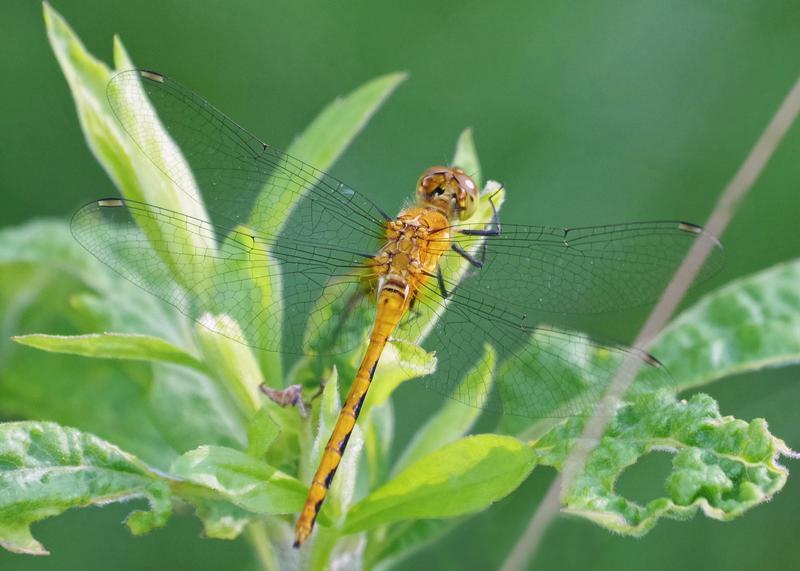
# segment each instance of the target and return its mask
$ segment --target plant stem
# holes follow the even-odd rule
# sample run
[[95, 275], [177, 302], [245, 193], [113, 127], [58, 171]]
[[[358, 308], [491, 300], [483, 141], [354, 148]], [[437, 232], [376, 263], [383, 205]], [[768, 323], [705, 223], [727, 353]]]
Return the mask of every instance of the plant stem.
[[263, 522], [257, 521], [253, 521], [248, 526], [246, 534], [247, 539], [253, 548], [257, 559], [262, 570], [267, 571], [279, 571], [280, 567], [276, 558], [270, 542], [269, 541], [266, 527]]
[[[563, 494], [571, 488], [576, 478], [582, 473], [588, 456], [596, 446], [607, 425], [612, 418], [617, 405], [631, 385], [642, 365], [639, 359], [626, 358], [587, 423], [580, 437], [564, 464], [562, 474], [555, 478], [523, 534], [504, 563], [501, 571], [518, 571], [534, 558], [546, 530], [559, 511]], [[800, 79], [798, 79], [747, 157], [723, 191], [705, 227], [705, 231], [712, 236], [720, 237], [741, 203], [767, 164], [800, 111]], [[696, 240], [637, 336], [633, 346], [637, 348], [646, 348], [667, 323], [715, 245], [709, 240]]]

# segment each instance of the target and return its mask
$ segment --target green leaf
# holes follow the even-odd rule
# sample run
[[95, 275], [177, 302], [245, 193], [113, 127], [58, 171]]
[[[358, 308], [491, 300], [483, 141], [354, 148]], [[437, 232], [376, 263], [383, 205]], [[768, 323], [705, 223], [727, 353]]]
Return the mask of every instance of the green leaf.
[[223, 391], [217, 382], [207, 376], [188, 368], [162, 363], [156, 363], [152, 366], [153, 378], [148, 397], [150, 421], [179, 454], [205, 444], [210, 444], [245, 449], [247, 445], [247, 419], [241, 412], [231, 395]]
[[229, 448], [212, 446], [202, 446], [179, 457], [172, 466], [172, 473], [186, 480], [214, 491], [222, 498], [254, 514], [282, 514], [298, 512], [301, 508], [306, 494], [306, 488], [294, 478], [244, 453]]
[[[800, 276], [800, 260], [794, 260], [737, 280], [706, 295], [667, 326], [649, 349], [664, 365], [669, 376], [647, 367], [640, 372], [631, 389], [631, 396], [664, 388], [680, 391], [710, 383], [731, 375], [759, 370], [767, 367], [786, 366], [800, 362], [800, 297], [795, 288]], [[559, 371], [560, 393], [575, 399], [585, 399], [587, 391], [599, 385], [594, 376], [580, 373], [587, 368], [584, 363], [570, 364], [561, 359], [557, 362], [544, 353], [535, 357], [540, 362], [548, 363], [548, 370]], [[503, 431], [532, 438], [545, 433], [547, 422], [536, 422], [508, 416], [501, 420]], [[593, 351], [585, 359], [593, 364], [592, 369], [607, 370], [608, 353]], [[507, 367], [517, 366], [510, 361], [501, 365], [498, 377], [503, 378]], [[571, 388], [565, 389], [567, 381]]]
[[253, 517], [251, 513], [227, 501], [195, 497], [184, 498], [195, 507], [196, 514], [203, 524], [204, 535], [209, 538], [232, 540], [237, 538], [251, 521]]
[[467, 128], [461, 133], [457, 142], [456, 149], [451, 165], [462, 168], [473, 180], [479, 189], [482, 185], [482, 178], [481, 169], [474, 141], [473, 132], [471, 128]]
[[46, 550], [30, 533], [31, 524], [71, 508], [127, 501], [133, 498], [144, 498], [150, 503], [150, 512], [135, 511], [129, 517], [127, 523], [133, 533], [140, 534], [165, 524], [171, 513], [170, 488], [135, 457], [94, 436], [51, 423], [33, 422], [17, 422], [0, 425], [0, 488], [4, 491], [0, 496], [0, 545], [12, 551], [33, 554], [47, 554]]
[[259, 387], [263, 381], [262, 374], [255, 356], [250, 348], [228, 337], [214, 332], [217, 330], [241, 332], [237, 322], [228, 316], [206, 314], [201, 318], [201, 322], [195, 327], [196, 335], [206, 363], [213, 373], [213, 378], [220, 384], [221, 388], [235, 399], [238, 407], [245, 418], [249, 418], [261, 405], [261, 394]]
[[[336, 100], [324, 109], [288, 149], [289, 154], [305, 161], [310, 165], [322, 171], [329, 169], [363, 128], [373, 115], [406, 77], [404, 73], [393, 73], [375, 79], [363, 85], [345, 97]], [[272, 193], [264, 193], [257, 198], [248, 225], [255, 228], [271, 228], [270, 232], [277, 236], [289, 217], [287, 213], [301, 200], [304, 189], [296, 188], [296, 192], [286, 192], [279, 202]], [[279, 337], [284, 323], [280, 317], [283, 310], [283, 301], [279, 295], [282, 290], [282, 281], [279, 274], [268, 278], [252, 275], [247, 278], [252, 280], [260, 293], [260, 298], [252, 313], [261, 312], [265, 308], [272, 308], [269, 328], [271, 335]], [[281, 377], [282, 369], [280, 355], [275, 352], [261, 352], [260, 357], [268, 376], [267, 381], [275, 389], [281, 385], [271, 377]], [[271, 257], [267, 247], [262, 245], [258, 250], [261, 268], [266, 263], [263, 259]]]
[[404, 382], [420, 377], [432, 374], [436, 368], [437, 360], [434, 353], [426, 351], [418, 345], [396, 339], [387, 343], [377, 367], [371, 387], [364, 405], [365, 413], [373, 407], [384, 404], [397, 387]]
[[176, 454], [175, 450], [154, 425], [150, 415], [147, 390], [149, 373], [143, 366], [123, 367], [110, 361], [89, 361], [85, 364], [76, 365], [77, 357], [50, 355], [45, 358], [39, 352], [21, 347], [10, 352], [9, 363], [0, 369], [0, 412], [4, 417], [35, 418], [73, 425], [85, 431], [90, 431], [128, 450], [154, 466], [166, 469]]
[[[108, 103], [107, 92], [111, 71], [88, 53], [61, 16], [46, 5], [45, 16], [50, 42], [67, 80], [75, 100], [79, 118], [88, 143], [96, 157], [125, 197], [175, 210], [201, 220], [208, 219], [196, 188], [178, 188], [156, 165], [143, 155], [134, 142], [123, 132]], [[186, 371], [180, 372], [163, 365], [154, 367], [154, 388], [151, 403], [154, 419], [173, 446], [179, 450], [191, 449], [201, 442], [241, 446], [244, 441], [244, 423], [232, 416], [228, 407], [208, 385], [208, 381]], [[160, 156], [180, 157], [180, 153], [157, 119], [148, 122], [152, 130], [139, 142], [157, 162]], [[135, 114], [153, 116], [150, 104], [143, 92], [128, 93], [122, 98], [111, 87], [110, 97], [117, 96], [118, 104]], [[174, 241], [182, 247], [215, 248], [198, 235], [187, 231], [183, 239]], [[114, 53], [118, 68], [129, 69], [134, 67], [120, 42], [115, 40]], [[194, 279], [211, 271], [214, 255], [202, 261], [202, 267], [190, 268]], [[169, 255], [163, 260], [178, 284], [183, 277]], [[160, 238], [160, 229], [152, 224], [143, 224], [143, 230], [151, 240]], [[187, 163], [172, 159], [171, 168], [188, 169]], [[181, 411], [183, 421], [180, 425], [175, 422], [176, 410]], [[195, 386], [187, 387], [187, 381], [192, 381]], [[180, 180], [192, 180], [188, 174]], [[177, 323], [186, 322], [182, 317]]]
[[[113, 75], [108, 68], [89, 54], [60, 15], [45, 4], [45, 17], [52, 46], [67, 79], [76, 102], [80, 121], [90, 148], [125, 197], [181, 212], [199, 220], [209, 220], [195, 184], [185, 184], [180, 188], [164, 174], [167, 170], [163, 157], [170, 156], [169, 170], [174, 178], [184, 181], [193, 181], [189, 167], [180, 152], [159, 121], [143, 90], [121, 93], [108, 83]], [[179, 268], [172, 255], [163, 255], [164, 267], [159, 269], [169, 273], [178, 284], [186, 282], [185, 276], [191, 275], [194, 283], [202, 276], [214, 273], [217, 256], [208, 256], [191, 268]], [[107, 97], [112, 97], [120, 108], [136, 116], [148, 117], [146, 133], [135, 143], [125, 133], [111, 110]], [[183, 247], [214, 250], [217, 246], [206, 237], [187, 231], [181, 236], [174, 236], [174, 227], [172, 240], [161, 242], [175, 245], [177, 257]], [[135, 68], [118, 38], [114, 39], [114, 58], [119, 71]], [[149, 240], [160, 240], [162, 232], [151, 218], [137, 220]], [[138, 146], [146, 149], [153, 162], [142, 153]], [[273, 369], [280, 375], [280, 367]]]
[[[365, 84], [346, 96], [336, 100], [324, 109], [288, 149], [289, 154], [305, 161], [317, 169], [324, 171], [330, 168], [373, 115], [406, 77], [404, 73], [392, 73], [375, 79]], [[288, 192], [277, 202], [274, 195], [265, 192], [257, 198], [248, 225], [257, 228], [270, 228], [272, 233], [277, 234], [289, 218], [287, 214], [301, 199], [305, 189], [297, 188], [295, 192]], [[255, 281], [261, 294], [259, 308], [269, 307], [283, 310], [283, 304], [278, 294], [281, 290], [281, 278], [277, 275], [269, 280], [250, 276]], [[280, 357], [277, 353], [263, 352], [261, 358], [268, 375], [278, 375], [282, 372]], [[280, 318], [272, 319], [271, 334], [279, 336], [284, 323]], [[267, 382], [277, 389], [278, 385], [268, 377]], [[261, 257], [269, 257], [268, 249], [264, 248]]]
[[337, 98], [324, 109], [304, 131], [299, 135], [288, 149], [288, 153], [299, 158], [321, 170], [326, 170], [332, 166], [378, 110], [407, 77], [405, 72], [395, 72], [372, 79], [344, 97]]
[[[160, 337], [177, 346], [187, 345], [185, 317], [170, 306], [124, 279], [94, 257], [74, 240], [66, 223], [54, 220], [35, 220], [19, 226], [0, 230], [0, 259], [6, 284], [13, 282], [25, 293], [35, 290], [26, 279], [12, 280], [13, 272], [24, 266], [33, 266], [48, 273], [43, 279], [61, 284], [66, 281], [73, 289], [72, 295], [59, 305], [61, 316], [69, 309], [79, 314], [81, 328], [112, 329], [118, 332], [145, 333]], [[40, 294], [35, 303], [42, 305], [45, 301]], [[91, 288], [97, 295], [86, 294], [85, 287]]]
[[381, 405], [372, 407], [362, 423], [365, 428], [365, 448], [368, 465], [369, 481], [369, 488], [373, 489], [385, 481], [391, 461], [391, 450], [394, 433], [394, 410], [391, 399]]
[[443, 447], [413, 464], [350, 509], [344, 531], [350, 533], [373, 528], [395, 521], [410, 519], [447, 518], [480, 510], [510, 493], [527, 477], [536, 464], [536, 455], [532, 449], [511, 437], [487, 434], [466, 437]]
[[480, 406], [488, 398], [492, 388], [493, 377], [485, 379], [485, 371], [494, 370], [496, 355], [495, 351], [488, 343], [484, 348], [484, 356], [471, 371], [467, 373], [456, 390], [457, 393], [475, 395], [474, 406], [469, 406], [450, 399], [441, 408], [415, 435], [392, 470], [397, 473], [420, 458], [453, 441], [465, 434], [472, 426], [482, 412]]
[[[0, 328], [4, 338], [26, 331], [57, 331], [70, 334], [107, 329], [112, 321], [148, 329], [146, 315], [151, 316], [151, 329], [158, 329], [175, 338], [180, 336], [165, 313], [145, 294], [120, 278], [115, 282], [107, 268], [94, 259], [73, 240], [66, 225], [59, 221], [37, 221], [0, 231]], [[46, 356], [20, 344], [0, 344], [0, 413], [8, 417], [31, 418], [54, 421], [95, 434], [124, 448], [154, 466], [167, 468], [176, 453], [153, 426], [148, 410], [147, 395], [151, 375], [147, 366], [141, 363], [78, 358], [68, 355], [50, 354]], [[86, 285], [122, 295], [118, 302], [98, 303], [91, 307], [86, 307], [86, 300], [94, 298], [85, 293]], [[139, 306], [139, 314], [134, 313], [134, 306]]]
[[23, 345], [51, 352], [78, 355], [86, 357], [135, 360], [171, 363], [191, 367], [200, 371], [206, 371], [205, 367], [192, 355], [160, 338], [144, 335], [111, 333], [69, 336], [37, 334], [12, 337], [14, 341]]
[[246, 450], [249, 455], [292, 473], [302, 474], [307, 473], [304, 464], [308, 459], [306, 455], [298, 453], [298, 448], [310, 447], [311, 437], [308, 420], [296, 406], [290, 406], [282, 407], [265, 397], [262, 406], [250, 420], [248, 424], [247, 433], [248, 444]]
[[272, 445], [280, 434], [280, 427], [277, 421], [273, 419], [267, 407], [262, 407], [255, 413], [248, 426], [248, 442], [247, 453], [252, 457], [263, 460]]
[[[95, 289], [108, 289], [109, 283], [107, 268], [95, 258], [91, 256], [73, 239], [67, 224], [60, 220], [34, 220], [18, 226], [0, 229], [0, 264], [7, 266], [14, 264], [36, 264], [74, 278]], [[8, 278], [4, 272], [4, 278]]]
[[[175, 457], [175, 450], [182, 452], [204, 443], [243, 446], [245, 442], [244, 422], [231, 415], [230, 407], [224, 404], [225, 399], [207, 376], [196, 374], [205, 367], [154, 367], [153, 372], [134, 363], [118, 364], [50, 355], [45, 360], [20, 345], [18, 350], [9, 350], [0, 383], [0, 407], [6, 414], [52, 420], [93, 432], [135, 453], [153, 465], [165, 468]], [[115, 329], [149, 331], [169, 338], [172, 344], [188, 344], [184, 317], [171, 310], [163, 303], [110, 271], [76, 244], [63, 224], [38, 222], [1, 232], [4, 239], [0, 254], [5, 284], [17, 284], [9, 293], [17, 299], [26, 299], [33, 288], [30, 279], [11, 280], [14, 274], [33, 264], [42, 268], [44, 283], [69, 290], [62, 295], [49, 292], [46, 298], [40, 298], [27, 314], [41, 314], [41, 319], [18, 321], [8, 331], [33, 330], [58, 330], [62, 331]], [[96, 289], [101, 297], [77, 296], [72, 292], [83, 291], [82, 285], [64, 277], [61, 266], [71, 275]], [[185, 361], [178, 346], [167, 350], [181, 362]], [[123, 338], [143, 340], [132, 336], [104, 336], [103, 343]], [[64, 315], [74, 316], [65, 323]]]
[[[673, 378], [653, 374], [649, 369], [641, 372], [628, 397], [633, 402], [621, 409], [578, 481], [566, 498], [566, 511], [581, 515], [622, 534], [642, 535], [652, 528], [660, 517], [686, 518], [700, 508], [711, 517], [728, 520], [767, 500], [783, 486], [788, 472], [778, 464], [778, 456], [791, 453], [783, 442], [769, 434], [762, 419], [747, 423], [720, 415], [713, 400], [703, 395], [694, 396], [688, 404], [675, 401], [673, 390], [694, 387], [736, 373], [797, 362], [800, 348], [798, 341], [800, 296], [795, 292], [800, 262], [793, 261], [737, 281], [709, 294], [670, 324], [651, 349], [666, 366]], [[613, 485], [622, 472], [652, 450], [671, 450], [675, 455], [672, 474], [664, 481], [666, 495], [642, 506], [617, 494]], [[541, 462], [560, 467], [571, 450], [582, 427], [582, 421], [573, 418], [553, 428], [534, 445], [542, 455]], [[579, 367], [561, 363], [559, 378], [572, 380], [571, 398], [581, 398], [592, 383], [591, 378], [575, 374]], [[519, 432], [520, 423], [529, 437], [546, 432], [547, 422], [518, 422], [504, 417], [503, 425], [509, 432]], [[588, 361], [603, 367], [603, 354], [596, 353]], [[757, 459], [745, 456], [758, 448]]]
[[[640, 396], [619, 410], [599, 444], [589, 456], [584, 471], [565, 494], [566, 512], [582, 516], [618, 533], [639, 536], [650, 530], [660, 518], [687, 519], [699, 509], [713, 519], [730, 520], [757, 505], [767, 501], [782, 488], [789, 471], [778, 463], [780, 456], [793, 454], [783, 442], [770, 434], [764, 420], [757, 419], [749, 423], [720, 415], [715, 400], [700, 393], [687, 401], [679, 401], [668, 391], [659, 391]], [[622, 496], [615, 490], [615, 483], [624, 470], [655, 449], [675, 454], [672, 469], [664, 483], [665, 495], [641, 505]], [[575, 419], [560, 426], [533, 444], [541, 462], [560, 469], [582, 428], [582, 422]]]
[[[81, 126], [90, 149], [124, 197], [147, 203], [153, 203], [204, 220], [208, 219], [196, 189], [188, 188], [180, 189], [140, 152], [132, 140], [125, 134], [111, 110], [106, 93], [112, 74], [108, 67], [90, 54], [60, 14], [45, 3], [44, 12], [47, 31], [51, 46], [66, 78], [74, 98]], [[148, 121], [153, 130], [150, 138], [139, 142], [154, 154], [181, 157], [172, 141], [157, 121]], [[119, 69], [129, 69], [133, 67], [120, 41], [116, 38], [114, 52]], [[197, 248], [208, 247], [197, 234], [186, 232], [178, 242], [182, 244], [194, 244]], [[143, 227], [150, 238], [158, 238], [161, 231], [151, 223]], [[130, 100], [130, 106], [142, 105], [146, 98], [142, 92]], [[189, 169], [184, 161], [173, 161], [170, 168]], [[209, 268], [194, 268], [199, 273]], [[165, 260], [170, 267], [176, 268], [169, 260]], [[131, 112], [142, 111], [134, 107]]]
[[[120, 110], [138, 117], [148, 117], [147, 125], [140, 125], [142, 138], [134, 142], [125, 134], [125, 149], [132, 157], [137, 170], [133, 173], [138, 177], [138, 184], [129, 188], [119, 187], [126, 197], [148, 203], [154, 203], [200, 220], [209, 220], [199, 190], [194, 183], [187, 187], [187, 181], [194, 181], [188, 162], [160, 121], [149, 99], [142, 88], [135, 93], [128, 92], [122, 97], [117, 96], [114, 84], [105, 84], [104, 91], [106, 106], [110, 110], [109, 98], [113, 99], [129, 108]], [[136, 68], [118, 36], [114, 36], [113, 52], [116, 71], [120, 72]], [[188, 232], [180, 236], [173, 235], [174, 240], [183, 244], [194, 244], [196, 248], [215, 247], [210, 237]], [[123, 130], [112, 111], [110, 119], [118, 130]], [[176, 179], [185, 182], [180, 188], [174, 183]], [[147, 150], [147, 156], [140, 152], [139, 148]]]
[[[681, 314], [666, 327], [650, 349], [667, 367], [680, 390], [701, 386], [725, 377], [768, 367], [785, 366], [800, 363], [800, 293], [797, 286], [800, 281], [800, 258], [736, 280], [705, 296], [696, 304]], [[644, 384], [644, 390], [652, 390], [652, 385]]]

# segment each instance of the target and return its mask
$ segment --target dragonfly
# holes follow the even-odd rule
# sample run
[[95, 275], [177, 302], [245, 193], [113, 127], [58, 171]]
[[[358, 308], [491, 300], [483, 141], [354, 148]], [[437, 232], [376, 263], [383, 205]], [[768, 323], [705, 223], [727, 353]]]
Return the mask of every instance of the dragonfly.
[[[720, 245], [697, 225], [679, 221], [655, 221], [572, 228], [501, 223], [498, 210], [505, 191], [497, 186], [482, 190], [459, 164], [427, 168], [416, 182], [416, 200], [394, 217], [349, 185], [263, 142], [188, 88], [162, 74], [142, 69], [116, 73], [107, 86], [109, 105], [125, 133], [178, 191], [166, 199], [156, 192], [142, 196], [105, 198], [88, 203], [74, 214], [70, 229], [79, 243], [116, 272], [213, 331], [248, 346], [284, 356], [335, 355], [361, 350], [363, 355], [296, 524], [295, 548], [309, 538], [387, 345], [410, 341], [440, 357], [427, 386], [456, 400], [488, 410], [530, 418], [566, 417], [585, 414], [603, 393], [623, 357], [631, 355], [657, 371], [659, 362], [646, 352], [564, 328], [568, 315], [599, 314], [641, 306], [656, 299], [691, 245], [698, 240], [714, 240], [716, 250], [698, 279], [710, 278], [720, 267]], [[488, 343], [512, 365], [499, 370], [477, 358]], [[470, 367], [492, 391], [468, 390], [459, 382]]]

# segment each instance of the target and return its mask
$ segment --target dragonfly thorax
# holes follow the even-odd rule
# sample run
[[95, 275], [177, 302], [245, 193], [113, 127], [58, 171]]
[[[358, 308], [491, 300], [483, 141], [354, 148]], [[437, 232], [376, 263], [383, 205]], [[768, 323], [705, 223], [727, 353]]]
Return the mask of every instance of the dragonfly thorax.
[[450, 220], [457, 218], [463, 220], [470, 218], [477, 208], [479, 193], [476, 185], [470, 176], [465, 173], [461, 168], [456, 167], [434, 166], [423, 172], [417, 184], [417, 200], [419, 205], [435, 208], [441, 212]]
[[413, 207], [402, 212], [397, 219], [388, 223], [385, 243], [374, 259], [373, 264], [374, 275], [378, 278], [379, 291], [387, 287], [393, 289], [407, 297], [413, 297], [426, 279], [435, 272], [439, 259], [449, 244], [449, 222], [441, 210], [429, 206]]

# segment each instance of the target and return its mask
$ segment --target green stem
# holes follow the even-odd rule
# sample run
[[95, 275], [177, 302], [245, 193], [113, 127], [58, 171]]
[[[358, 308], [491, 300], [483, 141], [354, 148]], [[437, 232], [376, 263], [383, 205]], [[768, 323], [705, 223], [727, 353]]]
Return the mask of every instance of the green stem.
[[301, 419], [298, 430], [298, 437], [300, 454], [299, 459], [298, 476], [302, 482], [308, 482], [312, 476], [311, 471], [317, 467], [311, 465], [311, 451], [313, 446], [314, 436], [312, 427], [313, 421], [313, 414], [309, 414], [308, 418]]
[[308, 567], [309, 571], [324, 571], [330, 568], [330, 559], [340, 537], [338, 528], [334, 527], [320, 527], [316, 531], [316, 536], [311, 546], [311, 551], [309, 555]]
[[268, 538], [267, 528], [263, 522], [258, 521], [254, 521], [249, 524], [246, 533], [246, 537], [253, 549], [261, 569], [265, 571], [279, 571], [280, 567], [277, 560], [272, 546]]

